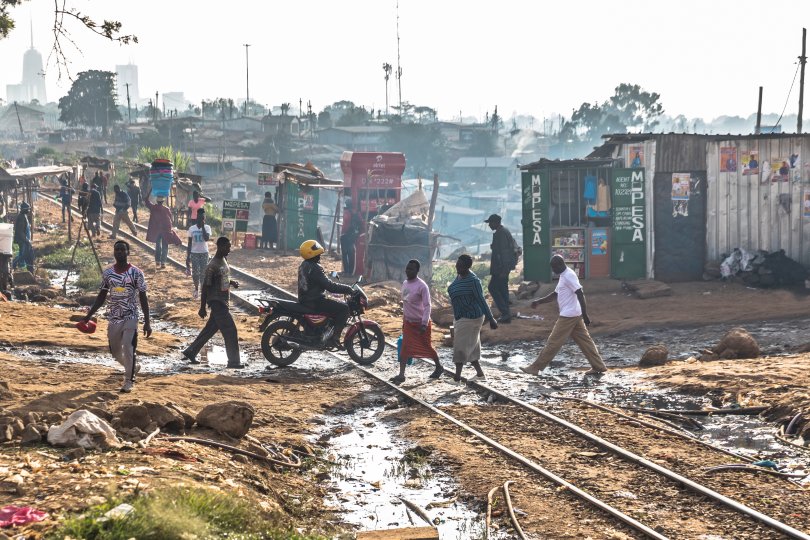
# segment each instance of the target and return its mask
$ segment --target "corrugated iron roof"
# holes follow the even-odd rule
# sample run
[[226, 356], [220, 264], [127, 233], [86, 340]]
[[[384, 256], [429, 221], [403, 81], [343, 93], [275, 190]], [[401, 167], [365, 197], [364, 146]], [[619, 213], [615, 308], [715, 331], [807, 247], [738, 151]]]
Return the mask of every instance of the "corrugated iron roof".
[[614, 160], [611, 158], [592, 158], [589, 156], [583, 159], [553, 160], [543, 158], [537, 161], [521, 166], [520, 170], [532, 170], [546, 168], [576, 168], [589, 167], [612, 166]]
[[518, 163], [517, 159], [509, 157], [461, 157], [454, 163], [453, 168], [507, 168], [516, 167]]

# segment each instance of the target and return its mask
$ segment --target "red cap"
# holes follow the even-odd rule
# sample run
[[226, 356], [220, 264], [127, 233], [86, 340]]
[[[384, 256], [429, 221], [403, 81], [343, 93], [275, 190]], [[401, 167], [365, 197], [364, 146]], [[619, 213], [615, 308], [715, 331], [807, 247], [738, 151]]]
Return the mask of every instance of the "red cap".
[[82, 320], [75, 325], [78, 330], [84, 333], [91, 334], [96, 331], [96, 323], [91, 320], [86, 322]]

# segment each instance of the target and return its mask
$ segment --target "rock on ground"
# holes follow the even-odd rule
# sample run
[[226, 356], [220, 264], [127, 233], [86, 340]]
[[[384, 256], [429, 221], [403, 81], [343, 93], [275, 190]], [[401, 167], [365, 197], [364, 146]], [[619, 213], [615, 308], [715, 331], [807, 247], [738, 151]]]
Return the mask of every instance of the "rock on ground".
[[[761, 352], [758, 344], [754, 338], [743, 328], [732, 328], [711, 351], [712, 355], [703, 355], [705, 359], [739, 359], [758, 358]], [[707, 356], [713, 356], [716, 358], [705, 358]]]
[[669, 352], [667, 347], [661, 344], [657, 344], [650, 347], [644, 352], [639, 362], [639, 367], [647, 367], [660, 366], [666, 364], [668, 359], [668, 354]]
[[246, 435], [250, 428], [255, 414], [255, 409], [248, 403], [236, 401], [230, 401], [226, 402], [218, 403], [208, 405], [200, 411], [196, 418], [197, 424], [202, 427], [207, 427], [213, 429], [218, 432], [236, 438], [241, 438]]

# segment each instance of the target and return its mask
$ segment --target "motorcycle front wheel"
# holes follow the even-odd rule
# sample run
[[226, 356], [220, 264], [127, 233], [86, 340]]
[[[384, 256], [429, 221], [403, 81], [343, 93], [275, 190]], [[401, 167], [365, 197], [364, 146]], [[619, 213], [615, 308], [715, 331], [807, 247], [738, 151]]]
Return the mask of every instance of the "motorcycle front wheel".
[[358, 331], [347, 340], [345, 344], [347, 352], [352, 359], [359, 364], [364, 365], [370, 365], [380, 358], [385, 348], [385, 339], [382, 330], [378, 327], [367, 328]]
[[303, 350], [291, 346], [285, 343], [283, 338], [295, 334], [299, 332], [299, 328], [293, 321], [287, 320], [278, 320], [271, 323], [262, 334], [261, 343], [262, 352], [267, 361], [277, 366], [282, 367], [288, 366], [294, 362], [300, 355]]

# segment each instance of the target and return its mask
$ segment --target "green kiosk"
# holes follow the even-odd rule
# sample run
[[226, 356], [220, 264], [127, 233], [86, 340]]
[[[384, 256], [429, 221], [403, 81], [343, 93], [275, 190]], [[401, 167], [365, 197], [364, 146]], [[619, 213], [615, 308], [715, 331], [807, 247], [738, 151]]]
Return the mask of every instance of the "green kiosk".
[[524, 267], [524, 280], [550, 282], [553, 278], [548, 262], [553, 255], [560, 255], [581, 279], [606, 278], [628, 279], [645, 278], [647, 268], [647, 189], [644, 168], [616, 168], [612, 159], [542, 160], [522, 167], [522, 199]]

